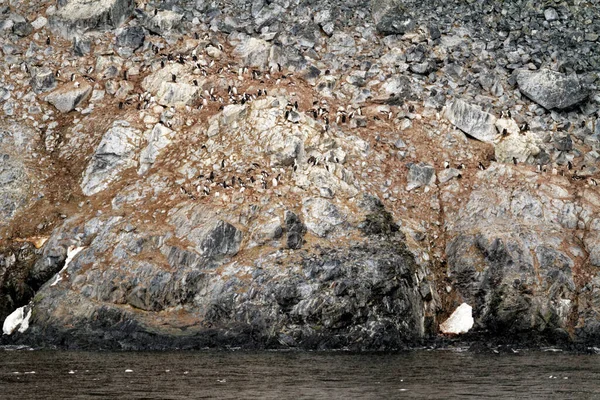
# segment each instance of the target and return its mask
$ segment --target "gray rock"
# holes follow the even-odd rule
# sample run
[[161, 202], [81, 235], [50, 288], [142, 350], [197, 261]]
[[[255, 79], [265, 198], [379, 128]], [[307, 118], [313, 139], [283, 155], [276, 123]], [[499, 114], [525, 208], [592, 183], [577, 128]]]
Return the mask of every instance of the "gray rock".
[[588, 96], [588, 92], [582, 86], [576, 75], [568, 75], [546, 69], [536, 71], [520, 71], [517, 76], [518, 87], [521, 92], [535, 102], [547, 109], [564, 109], [575, 105], [585, 100]]
[[438, 173], [438, 176], [440, 183], [445, 183], [455, 178], [459, 178], [462, 177], [460, 170], [453, 168], [446, 168], [448, 169], [444, 169]]
[[267, 63], [271, 49], [271, 45], [264, 40], [248, 36], [243, 38], [240, 42], [234, 49], [234, 54], [242, 59], [245, 65], [256, 67], [264, 67]]
[[213, 211], [201, 205], [187, 205], [173, 212], [169, 219], [170, 224], [175, 227], [175, 235], [180, 238], [184, 239], [191, 243], [195, 252], [204, 257], [211, 258], [228, 256], [232, 256], [238, 253], [242, 241], [243, 235], [241, 231], [231, 224], [218, 217]]
[[419, 163], [417, 164], [412, 164], [409, 166], [409, 170], [407, 178], [407, 190], [410, 191], [420, 187], [427, 186], [435, 182], [435, 169], [431, 165], [424, 163]]
[[154, 15], [152, 15], [144, 21], [144, 27], [154, 34], [164, 35], [180, 27], [181, 22], [183, 18], [183, 15], [169, 10], [160, 10]]
[[145, 33], [143, 28], [139, 26], [133, 26], [121, 30], [117, 33], [116, 40], [116, 45], [119, 47], [126, 47], [131, 49], [135, 51], [136, 50], [143, 46], [145, 38]]
[[88, 38], [84, 36], [78, 36], [80, 35], [73, 37], [73, 50], [74, 54], [80, 57], [82, 57], [90, 53], [91, 51], [91, 40]]
[[130, 127], [129, 123], [122, 121], [115, 121], [113, 125], [104, 135], [98, 147], [94, 153], [83, 175], [81, 186], [83, 192], [87, 197], [106, 189], [113, 182], [119, 179], [120, 174], [126, 169], [137, 166], [134, 158], [135, 152], [138, 148], [141, 137], [141, 132]]
[[264, 224], [260, 224], [252, 233], [252, 238], [258, 245], [262, 245], [269, 242], [269, 241], [276, 240], [282, 237], [283, 233], [283, 229], [279, 218], [274, 218]]
[[15, 20], [12, 29], [14, 34], [18, 36], [23, 37], [30, 35], [33, 31], [34, 29], [30, 22], [29, 22], [23, 18], [21, 19], [23, 20]]
[[302, 209], [305, 220], [306, 226], [308, 230], [320, 237], [325, 237], [346, 220], [346, 216], [340, 211], [338, 207], [329, 201], [322, 198], [305, 198], [303, 201], [303, 205]]
[[79, 33], [94, 30], [106, 30], [113, 29], [121, 25], [125, 20], [131, 16], [135, 6], [135, 0], [100, 0], [96, 1], [82, 0], [67, 0], [63, 4], [53, 16], [50, 21], [50, 26], [64, 36], [70, 38]]
[[45, 66], [41, 68], [33, 69], [32, 73], [32, 77], [30, 81], [30, 85], [35, 93], [41, 93], [50, 91], [56, 88], [57, 85], [54, 72]]
[[140, 166], [138, 170], [138, 174], [141, 175], [145, 174], [151, 167], [153, 165], [161, 151], [169, 145], [175, 134], [175, 132], [161, 124], [156, 124], [146, 139], [148, 144], [140, 153]]
[[45, 97], [45, 101], [50, 103], [63, 113], [67, 113], [73, 110], [87, 100], [91, 94], [93, 88], [87, 82], [84, 81], [80, 82], [71, 82], [62, 86], [49, 94]]
[[544, 10], [544, 16], [546, 20], [547, 21], [554, 21], [559, 19], [559, 17], [557, 11], [553, 8], [548, 8]]
[[406, 10], [403, 6], [401, 1], [397, 0], [372, 0], [371, 5], [372, 17], [379, 32], [386, 35], [395, 34], [403, 34], [414, 29], [415, 25], [415, 22], [412, 16]]
[[4, 147], [0, 147], [0, 220], [7, 222], [29, 201], [30, 191], [32, 180], [27, 172], [27, 168], [22, 159], [11, 152], [3, 151]]
[[499, 135], [495, 126], [496, 121], [496, 117], [486, 112], [482, 111], [480, 107], [469, 104], [459, 99], [455, 99], [452, 103], [447, 106], [445, 115], [451, 123], [466, 133], [474, 138], [487, 143], [492, 143], [497, 139]]
[[[198, 97], [201, 85], [196, 86], [191, 83], [192, 79], [202, 80], [187, 74], [185, 68], [180, 64], [173, 64], [163, 68], [148, 76], [142, 81], [142, 87], [157, 97], [157, 102], [164, 106], [176, 106], [176, 107], [188, 105], [194, 102]], [[176, 82], [171, 81], [174, 74], [176, 77]]]

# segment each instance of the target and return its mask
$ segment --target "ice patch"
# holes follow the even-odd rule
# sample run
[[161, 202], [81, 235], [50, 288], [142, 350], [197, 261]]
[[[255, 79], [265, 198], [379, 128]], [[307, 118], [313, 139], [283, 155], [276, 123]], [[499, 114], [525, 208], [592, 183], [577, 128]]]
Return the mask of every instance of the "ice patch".
[[3, 333], [6, 335], [11, 335], [18, 327], [18, 331], [21, 333], [25, 332], [29, 327], [29, 322], [32, 312], [32, 308], [28, 305], [17, 309], [6, 318], [3, 324]]
[[54, 286], [63, 279], [61, 275], [63, 271], [67, 268], [69, 264], [74, 258], [77, 254], [85, 248], [84, 246], [78, 247], [70, 246], [67, 251], [67, 258], [63, 267], [56, 275], [56, 277], [54, 281], [50, 286]]
[[472, 316], [472, 307], [466, 303], [462, 303], [452, 314], [445, 322], [440, 325], [441, 331], [446, 334], [459, 334], [468, 332], [472, 328], [474, 324], [474, 320]]

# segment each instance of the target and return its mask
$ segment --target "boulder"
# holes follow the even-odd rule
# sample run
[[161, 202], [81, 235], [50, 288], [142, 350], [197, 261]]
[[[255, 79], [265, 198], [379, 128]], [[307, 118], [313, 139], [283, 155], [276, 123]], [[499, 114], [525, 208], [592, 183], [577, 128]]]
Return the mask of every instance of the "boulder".
[[138, 148], [141, 137], [141, 132], [131, 127], [129, 123], [125, 121], [115, 121], [112, 126], [104, 135], [98, 147], [94, 153], [83, 175], [81, 186], [83, 192], [87, 197], [106, 189], [113, 182], [119, 179], [119, 175], [126, 169], [137, 166], [134, 158], [135, 152]]
[[62, 35], [69, 38], [73, 37], [78, 33], [96, 30], [109, 30], [118, 27], [132, 15], [135, 5], [135, 0], [98, 0], [94, 1], [86, 0], [65, 0], [63, 4], [52, 17], [51, 22], [51, 27], [56, 30]]
[[[577, 299], [577, 270], [583, 266], [576, 254], [586, 254], [583, 245], [574, 233], [578, 225], [578, 211], [581, 207], [565, 187], [566, 181], [557, 178], [541, 186], [534, 181], [528, 184], [517, 168], [502, 164], [494, 164], [477, 175], [477, 189], [471, 193], [468, 203], [460, 208], [458, 215], [448, 226], [449, 239], [446, 249], [448, 260], [448, 274], [460, 302], [465, 302], [472, 306], [476, 329], [489, 331], [492, 336], [505, 335], [509, 337], [528, 335], [562, 340], [568, 338], [573, 313], [577, 311], [577, 305], [583, 310], [582, 301]], [[515, 178], [515, 184], [497, 185], [508, 176]], [[523, 175], [536, 175], [524, 170]]]
[[[197, 99], [200, 91], [200, 85], [196, 86], [192, 83], [193, 79], [197, 79], [188, 74], [184, 66], [180, 64], [172, 64], [167, 67], [160, 69], [152, 74], [147, 76], [142, 83], [142, 87], [146, 90], [155, 95], [159, 104], [165, 106], [172, 106], [179, 107], [191, 104]], [[172, 79], [173, 75], [177, 78], [174, 83]]]
[[145, 38], [145, 33], [143, 28], [139, 26], [132, 26], [118, 31], [116, 38], [116, 46], [121, 47], [125, 47], [129, 48], [134, 51], [138, 49], [143, 46]]
[[588, 91], [583, 88], [577, 75], [567, 75], [554, 71], [546, 69], [542, 69], [537, 71], [519, 71], [517, 77], [517, 81], [519, 89], [523, 94], [538, 104], [547, 109], [563, 109], [571, 107], [585, 100], [588, 96]]
[[92, 86], [85, 81], [81, 80], [82, 81], [71, 82], [64, 85], [49, 94], [45, 98], [45, 100], [57, 108], [61, 113], [67, 113], [73, 110], [83, 103], [84, 101], [88, 99], [92, 92]]
[[36, 68], [32, 70], [32, 77], [30, 81], [30, 85], [35, 93], [41, 93], [53, 90], [57, 86], [54, 72], [50, 69], [46, 67]]
[[435, 175], [435, 169], [431, 165], [424, 163], [420, 163], [416, 164], [410, 164], [409, 169], [407, 180], [408, 182], [406, 190], [410, 191], [420, 187], [427, 186], [434, 183], [436, 178]]
[[234, 55], [241, 58], [244, 64], [250, 67], [263, 67], [267, 64], [271, 48], [270, 44], [264, 40], [248, 36], [244, 36], [239, 43], [234, 49]]
[[375, 22], [377, 30], [384, 35], [399, 34], [401, 35], [414, 29], [416, 25], [416, 23], [412, 15], [402, 6], [402, 2], [399, 0], [371, 0], [371, 10], [373, 21]]
[[445, 114], [449, 121], [454, 125], [470, 136], [483, 142], [492, 143], [498, 139], [499, 135], [495, 126], [496, 121], [496, 117], [484, 111], [478, 106], [472, 105], [460, 99], [456, 99], [447, 106]]
[[28, 36], [32, 33], [34, 29], [31, 23], [24, 18], [20, 16], [13, 16], [13, 23], [12, 30], [15, 35], [22, 37]]

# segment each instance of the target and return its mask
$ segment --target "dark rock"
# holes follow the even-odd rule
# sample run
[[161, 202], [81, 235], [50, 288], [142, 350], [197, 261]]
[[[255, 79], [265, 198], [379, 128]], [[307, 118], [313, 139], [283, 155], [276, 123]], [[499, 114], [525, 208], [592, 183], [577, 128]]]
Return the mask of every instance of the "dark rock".
[[130, 48], [135, 51], [136, 50], [143, 46], [145, 38], [145, 33], [143, 28], [139, 26], [132, 26], [124, 29], [116, 35], [116, 45], [120, 47], [126, 47]]
[[554, 139], [556, 149], [560, 151], [570, 152], [573, 148], [573, 142], [570, 135], [565, 135], [567, 136], [555, 138], [555, 141]]
[[303, 243], [303, 238], [306, 232], [306, 227], [301, 221], [297, 215], [291, 211], [285, 211], [284, 219], [286, 231], [286, 243], [288, 248], [293, 249], [298, 249], [302, 247]]
[[[417, 268], [412, 256], [398, 238], [391, 237], [337, 249], [320, 249], [313, 255], [301, 253], [297, 262], [282, 269], [276, 257], [269, 263], [255, 261], [253, 276], [246, 279], [231, 279], [205, 269], [196, 272], [172, 273], [144, 264], [121, 266], [126, 260], [109, 268], [94, 256], [93, 248], [83, 252], [71, 263], [63, 280], [56, 286], [47, 285], [36, 295], [29, 330], [23, 334], [14, 334], [10, 339], [13, 344], [22, 340], [34, 345], [79, 349], [101, 348], [108, 349], [196, 349], [206, 347], [279, 348], [291, 346], [307, 349], [391, 350], [404, 348], [424, 337], [424, 308], [421, 291], [415, 279]], [[86, 287], [97, 293], [90, 298], [77, 282], [92, 282], [92, 277], [101, 274], [105, 277]], [[181, 326], [174, 318], [188, 315], [190, 323]], [[142, 314], [122, 306], [123, 302], [146, 311]], [[183, 306], [173, 313], [166, 306], [173, 307], [178, 304]], [[160, 320], [155, 318], [157, 310], [161, 312]], [[228, 264], [225, 269], [236, 268], [234, 264]], [[173, 271], [187, 269], [179, 265]], [[145, 251], [154, 251], [150, 245]], [[173, 325], [163, 323], [169, 319]]]
[[82, 57], [90, 53], [91, 49], [91, 41], [89, 38], [82, 36], [75, 36], [73, 39], [73, 50], [74, 54], [80, 57]]
[[397, 34], [403, 34], [415, 28], [415, 22], [413, 16], [408, 13], [406, 9], [399, 0], [372, 0], [371, 3], [372, 16], [378, 31], [384, 35]]
[[33, 296], [39, 286], [30, 287], [27, 283], [27, 278], [37, 257], [35, 247], [31, 244], [14, 243], [14, 245], [0, 250], [0, 321], [2, 321], [13, 311], [19, 307], [26, 305]]
[[24, 20], [22, 21], [15, 21], [12, 29], [14, 34], [18, 36], [23, 37], [30, 35], [33, 31], [33, 26], [28, 21]]
[[35, 93], [41, 93], [49, 91], [55, 89], [57, 85], [54, 72], [45, 66], [44, 68], [38, 69], [37, 68], [33, 70], [32, 77], [30, 81], [30, 85]]

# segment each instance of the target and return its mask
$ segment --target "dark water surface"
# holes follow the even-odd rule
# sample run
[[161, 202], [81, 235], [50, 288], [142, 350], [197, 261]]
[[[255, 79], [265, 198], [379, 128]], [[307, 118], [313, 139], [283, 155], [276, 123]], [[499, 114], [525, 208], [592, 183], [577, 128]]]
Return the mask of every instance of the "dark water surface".
[[572, 399], [600, 398], [600, 356], [536, 351], [522, 351], [517, 354], [481, 354], [444, 350], [422, 350], [396, 354], [370, 354], [295, 352], [147, 352], [135, 353], [32, 351], [0, 351], [0, 399], [191, 399], [214, 398], [241, 399], [342, 399], [361, 398], [394, 399], [398, 398], [483, 399], [495, 398]]

